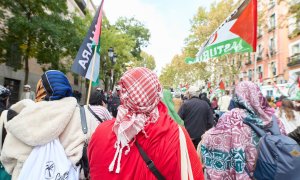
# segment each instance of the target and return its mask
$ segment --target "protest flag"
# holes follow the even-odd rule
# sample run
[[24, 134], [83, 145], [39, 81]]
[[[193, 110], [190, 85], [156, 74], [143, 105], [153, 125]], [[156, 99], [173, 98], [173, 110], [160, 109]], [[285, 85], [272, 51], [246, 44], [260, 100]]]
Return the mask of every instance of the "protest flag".
[[100, 42], [102, 23], [103, 6], [104, 0], [102, 0], [101, 4], [98, 8], [91, 25], [88, 31], [87, 35], [82, 43], [72, 66], [72, 70], [73, 72], [82, 76], [90, 80], [89, 86], [88, 90], [87, 103], [88, 104], [90, 96], [91, 88], [93, 80], [96, 84], [99, 75], [100, 65]]
[[83, 42], [80, 47], [73, 64], [72, 66], [72, 70], [73, 72], [82, 76], [95, 82], [97, 81], [99, 75], [100, 63], [100, 44], [101, 28], [102, 22], [103, 4], [104, 0], [103, 0], [96, 13], [91, 25], [85, 38]]
[[227, 54], [242, 52], [256, 52], [257, 34], [257, 0], [245, 0], [215, 31], [202, 45], [199, 50], [195, 58], [186, 58], [185, 62], [189, 64], [200, 62], [205, 62], [210, 59], [215, 58]]

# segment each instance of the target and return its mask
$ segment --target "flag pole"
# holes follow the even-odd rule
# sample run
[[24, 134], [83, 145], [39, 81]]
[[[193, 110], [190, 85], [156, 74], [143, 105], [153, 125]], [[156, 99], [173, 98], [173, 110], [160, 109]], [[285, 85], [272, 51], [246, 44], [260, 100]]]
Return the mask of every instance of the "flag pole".
[[93, 80], [94, 67], [96, 54], [97, 44], [95, 47], [93, 56], [92, 61], [92, 67], [91, 74], [89, 82], [88, 94], [86, 104], [87, 106], [89, 103], [90, 97], [92, 84]]

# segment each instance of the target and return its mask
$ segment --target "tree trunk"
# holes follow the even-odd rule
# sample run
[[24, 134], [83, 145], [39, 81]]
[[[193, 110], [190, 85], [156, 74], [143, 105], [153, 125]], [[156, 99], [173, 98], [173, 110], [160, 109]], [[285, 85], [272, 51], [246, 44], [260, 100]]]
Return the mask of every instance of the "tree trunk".
[[28, 84], [29, 72], [29, 54], [31, 46], [31, 43], [29, 39], [28, 41], [28, 45], [26, 51], [25, 58], [24, 56], [25, 65], [24, 72], [25, 70], [25, 75], [24, 84]]
[[[25, 63], [25, 67], [24, 72], [25, 70], [25, 75], [24, 84], [28, 84], [29, 72], [29, 56], [31, 49], [31, 33], [29, 29], [27, 40], [27, 46], [26, 53], [24, 59]], [[26, 14], [29, 25], [31, 21], [31, 14], [32, 13], [28, 12]]]

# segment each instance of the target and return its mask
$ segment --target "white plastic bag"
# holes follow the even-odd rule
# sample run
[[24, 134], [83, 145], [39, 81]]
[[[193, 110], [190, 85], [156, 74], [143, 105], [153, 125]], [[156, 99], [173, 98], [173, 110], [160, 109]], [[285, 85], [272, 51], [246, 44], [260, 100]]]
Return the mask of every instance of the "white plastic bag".
[[72, 163], [68, 160], [64, 150], [58, 139], [48, 142], [50, 143], [41, 146], [37, 146], [33, 149], [31, 153], [23, 165], [21, 172], [19, 176], [18, 180], [57, 180], [79, 180], [79, 170], [77, 167], [73, 167]]

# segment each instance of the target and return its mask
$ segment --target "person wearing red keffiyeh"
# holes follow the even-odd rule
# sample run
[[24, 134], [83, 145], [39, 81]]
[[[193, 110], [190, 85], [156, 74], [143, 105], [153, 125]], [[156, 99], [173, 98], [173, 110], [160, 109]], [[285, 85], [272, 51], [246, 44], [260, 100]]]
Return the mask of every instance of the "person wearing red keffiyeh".
[[[137, 141], [148, 156], [154, 163], [159, 172], [167, 179], [204, 179], [202, 170], [202, 166], [195, 149], [185, 129], [177, 124], [168, 114], [167, 108], [161, 101], [162, 88], [156, 75], [150, 70], [146, 68], [134, 68], [126, 72], [122, 77], [119, 84], [121, 104], [118, 109], [118, 114], [115, 120], [103, 122], [97, 129], [93, 135], [89, 144], [88, 154], [91, 179], [95, 180], [102, 179], [126, 179], [130, 180], [139, 179], [151, 180], [156, 178], [148, 168], [141, 156], [134, 142]], [[187, 156], [182, 154], [187, 152]]]

